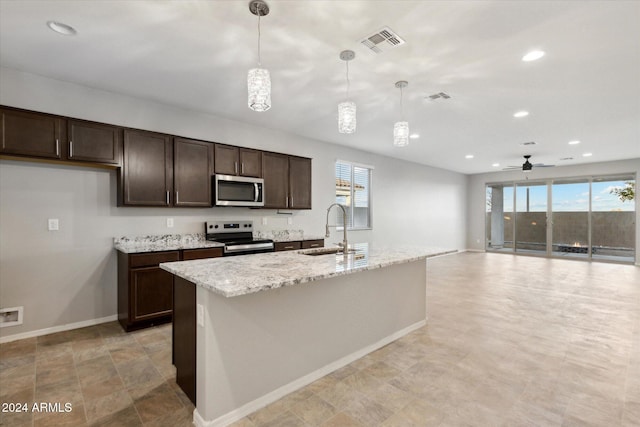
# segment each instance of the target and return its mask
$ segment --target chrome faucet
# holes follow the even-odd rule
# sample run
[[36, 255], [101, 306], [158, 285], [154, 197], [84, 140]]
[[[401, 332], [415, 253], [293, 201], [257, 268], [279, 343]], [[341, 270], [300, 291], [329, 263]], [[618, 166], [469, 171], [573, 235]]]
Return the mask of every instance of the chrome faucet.
[[344, 256], [348, 255], [347, 231], [347, 216], [345, 207], [343, 205], [336, 203], [332, 203], [327, 210], [326, 225], [326, 232], [325, 237], [328, 238], [330, 237], [329, 222], [329, 214], [332, 207], [337, 206], [341, 208], [343, 213], [343, 240], [342, 244], [343, 252]]

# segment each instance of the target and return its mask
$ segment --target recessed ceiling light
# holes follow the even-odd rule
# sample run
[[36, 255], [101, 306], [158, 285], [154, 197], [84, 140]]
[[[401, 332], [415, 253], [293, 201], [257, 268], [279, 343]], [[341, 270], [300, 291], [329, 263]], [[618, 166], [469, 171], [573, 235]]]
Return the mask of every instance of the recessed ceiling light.
[[409, 138], [414, 139], [416, 139], [420, 137], [420, 135], [416, 133], [409, 135]]
[[54, 21], [48, 21], [47, 26], [52, 30], [60, 34], [65, 35], [75, 35], [77, 32], [74, 28], [66, 24]]
[[585, 153], [584, 152], [583, 157], [591, 157], [592, 155], [592, 153], [588, 152], [590, 153]]
[[492, 167], [498, 167], [501, 165], [498, 163], [494, 163], [493, 162]]
[[466, 159], [470, 159], [474, 158], [474, 155], [470, 154], [469, 154], [465, 156]]
[[571, 145], [575, 145], [580, 144], [580, 141], [578, 140], [572, 140], [574, 141], [569, 141], [568, 144]]
[[542, 58], [545, 54], [545, 52], [538, 50], [534, 50], [527, 53], [527, 54], [522, 57], [522, 61], [528, 62], [537, 60], [538, 59]]
[[514, 117], [519, 118], [525, 117], [529, 115], [529, 112], [527, 111], [519, 111], [513, 114]]

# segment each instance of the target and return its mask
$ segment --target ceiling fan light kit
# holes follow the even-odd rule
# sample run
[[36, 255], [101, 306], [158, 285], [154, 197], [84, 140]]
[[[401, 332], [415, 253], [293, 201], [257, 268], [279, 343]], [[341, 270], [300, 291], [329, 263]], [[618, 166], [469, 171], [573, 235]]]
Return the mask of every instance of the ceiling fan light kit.
[[529, 160], [532, 156], [533, 155], [524, 155], [525, 162], [520, 166], [510, 166], [503, 169], [504, 170], [521, 170], [521, 171], [526, 173], [531, 172], [534, 168], [545, 167], [555, 167], [555, 165], [550, 165], [539, 163], [532, 164]]

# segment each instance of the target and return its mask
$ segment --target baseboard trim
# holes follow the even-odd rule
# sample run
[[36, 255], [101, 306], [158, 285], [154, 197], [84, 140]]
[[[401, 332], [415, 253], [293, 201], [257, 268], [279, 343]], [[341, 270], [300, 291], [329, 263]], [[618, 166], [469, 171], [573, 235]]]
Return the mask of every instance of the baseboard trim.
[[117, 315], [114, 315], [106, 317], [71, 323], [52, 327], [21, 333], [0, 337], [0, 344], [28, 338], [36, 337], [46, 335], [53, 333], [66, 331], [113, 321], [117, 321]]
[[323, 367], [285, 385], [236, 409], [213, 420], [209, 421], [205, 420], [199, 413], [197, 407], [194, 411], [193, 416], [194, 425], [198, 427], [222, 427], [227, 426], [297, 390], [317, 380], [394, 341], [409, 333], [426, 325], [426, 320], [423, 320], [398, 331], [364, 348], [339, 359]]

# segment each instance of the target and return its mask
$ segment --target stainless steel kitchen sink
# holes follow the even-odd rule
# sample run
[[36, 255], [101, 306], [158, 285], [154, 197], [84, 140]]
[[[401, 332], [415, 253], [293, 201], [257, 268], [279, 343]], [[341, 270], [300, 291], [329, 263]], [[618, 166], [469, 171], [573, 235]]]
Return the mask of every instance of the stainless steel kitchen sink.
[[[312, 252], [304, 253], [304, 255], [312, 256], [329, 255], [329, 254], [340, 255], [344, 252], [342, 248], [325, 248], [327, 249], [315, 250]], [[348, 249], [348, 254], [354, 254], [356, 251], [353, 249]]]

